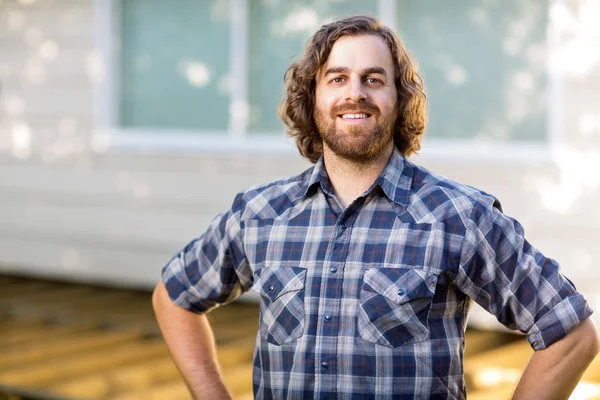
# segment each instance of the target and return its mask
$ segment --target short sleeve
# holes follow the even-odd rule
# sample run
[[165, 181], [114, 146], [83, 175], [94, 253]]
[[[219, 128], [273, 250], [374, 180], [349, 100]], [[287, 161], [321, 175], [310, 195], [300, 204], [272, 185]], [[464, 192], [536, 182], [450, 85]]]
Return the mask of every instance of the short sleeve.
[[238, 297], [252, 286], [252, 274], [245, 256], [242, 238], [241, 209], [241, 193], [236, 198], [230, 210], [217, 216], [212, 222], [204, 234], [192, 241], [181, 251], [172, 258], [162, 271], [162, 279], [169, 295], [174, 303], [187, 310], [197, 313], [205, 313], [222, 304], [232, 301]]
[[473, 299], [485, 309], [494, 314], [501, 323], [511, 329], [517, 329], [526, 334], [534, 350], [544, 349], [565, 336], [577, 325], [593, 313], [582, 294], [578, 293], [573, 283], [563, 275], [557, 262], [545, 256], [525, 239], [523, 227], [516, 220], [506, 216], [496, 206], [493, 198], [486, 198], [486, 202], [478, 203], [474, 208], [467, 223], [457, 278], [457, 287], [464, 293]]

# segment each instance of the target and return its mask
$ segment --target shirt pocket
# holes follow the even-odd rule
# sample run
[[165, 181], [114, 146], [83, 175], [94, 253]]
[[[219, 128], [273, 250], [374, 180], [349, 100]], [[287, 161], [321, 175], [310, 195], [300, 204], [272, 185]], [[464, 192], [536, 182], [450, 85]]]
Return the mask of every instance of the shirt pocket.
[[411, 342], [418, 342], [426, 339], [429, 335], [427, 320], [438, 276], [420, 269], [404, 268], [374, 268], [365, 270], [362, 287], [360, 291], [360, 304], [358, 316], [358, 332], [361, 338], [369, 342], [389, 347], [398, 347]]
[[298, 267], [275, 266], [261, 269], [256, 288], [261, 297], [261, 315], [259, 329], [262, 339], [276, 345], [281, 345], [297, 339], [302, 336], [304, 329], [304, 296], [306, 269]]

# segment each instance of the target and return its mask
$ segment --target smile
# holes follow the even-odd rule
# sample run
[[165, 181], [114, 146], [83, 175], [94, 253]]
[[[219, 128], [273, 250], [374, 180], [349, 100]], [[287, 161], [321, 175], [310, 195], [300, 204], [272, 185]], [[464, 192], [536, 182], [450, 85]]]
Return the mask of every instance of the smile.
[[365, 119], [370, 117], [371, 115], [372, 114], [362, 113], [356, 113], [354, 114], [342, 114], [340, 117], [343, 119]]

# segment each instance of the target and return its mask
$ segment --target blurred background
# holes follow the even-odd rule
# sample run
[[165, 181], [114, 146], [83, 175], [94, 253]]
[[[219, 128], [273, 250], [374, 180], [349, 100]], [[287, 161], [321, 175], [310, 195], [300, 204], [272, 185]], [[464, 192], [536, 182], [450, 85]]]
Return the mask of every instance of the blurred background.
[[[149, 291], [159, 279], [162, 266], [190, 240], [202, 233], [212, 218], [229, 207], [236, 193], [252, 185], [299, 173], [310, 166], [287, 138], [275, 110], [282, 98], [284, 69], [302, 52], [307, 39], [326, 21], [360, 12], [375, 15], [397, 32], [418, 61], [426, 86], [430, 118], [422, 152], [412, 160], [444, 175], [492, 193], [501, 200], [505, 213], [520, 220], [531, 243], [562, 264], [563, 270], [596, 310], [600, 310], [600, 207], [600, 0], [292, 0], [0, 0], [0, 384], [1, 398], [188, 398], [157, 332], [149, 305]], [[491, 316], [476, 307], [470, 321], [466, 375], [472, 398], [507, 398], [531, 352], [523, 337], [507, 334]], [[236, 398], [251, 398], [250, 363], [257, 311], [254, 297], [217, 311], [213, 316], [227, 380], [236, 388]], [[600, 366], [593, 365], [572, 398], [589, 399], [600, 395]], [[105, 359], [106, 354], [136, 354], [130, 357]]]

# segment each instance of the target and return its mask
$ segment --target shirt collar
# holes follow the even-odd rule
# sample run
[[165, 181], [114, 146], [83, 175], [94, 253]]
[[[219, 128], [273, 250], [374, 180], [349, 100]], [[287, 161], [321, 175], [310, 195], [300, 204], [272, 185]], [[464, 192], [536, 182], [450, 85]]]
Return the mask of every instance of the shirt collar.
[[[370, 190], [377, 186], [381, 187], [382, 191], [390, 200], [402, 205], [408, 205], [413, 174], [413, 165], [395, 148], [388, 161], [387, 165], [375, 181]], [[323, 191], [328, 194], [333, 195], [333, 191], [325, 169], [323, 157], [322, 155], [313, 167], [312, 171], [305, 182], [305, 186], [301, 192], [301, 197], [305, 197], [309, 191], [315, 184], [319, 183]]]
[[413, 166], [397, 148], [395, 148], [385, 168], [375, 181], [374, 185], [378, 185], [382, 189], [384, 193], [390, 200], [402, 205], [408, 205], [413, 174]]
[[318, 160], [313, 167], [312, 171], [305, 182], [305, 186], [301, 193], [301, 197], [305, 197], [309, 191], [315, 184], [320, 183], [322, 190], [326, 193], [331, 195], [333, 192], [325, 169], [323, 156], [321, 156]]

